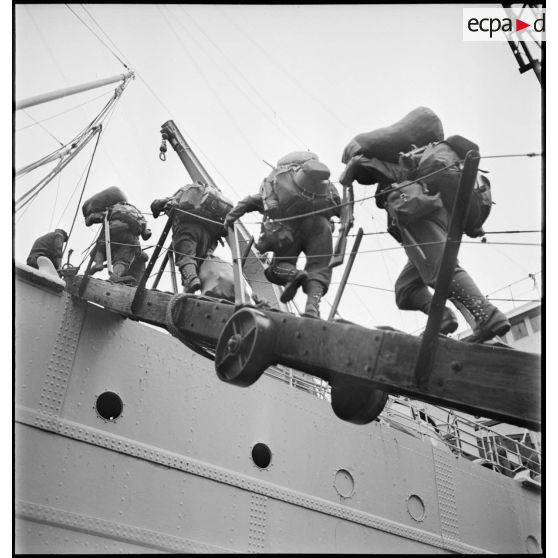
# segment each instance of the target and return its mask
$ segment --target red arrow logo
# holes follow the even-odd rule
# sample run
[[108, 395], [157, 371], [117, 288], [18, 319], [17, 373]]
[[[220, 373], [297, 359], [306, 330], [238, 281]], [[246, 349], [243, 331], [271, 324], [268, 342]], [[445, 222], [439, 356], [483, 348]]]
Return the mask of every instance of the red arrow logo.
[[531, 25], [519, 19], [516, 19], [515, 26], [516, 33], [517, 32], [522, 30], [530, 26]]

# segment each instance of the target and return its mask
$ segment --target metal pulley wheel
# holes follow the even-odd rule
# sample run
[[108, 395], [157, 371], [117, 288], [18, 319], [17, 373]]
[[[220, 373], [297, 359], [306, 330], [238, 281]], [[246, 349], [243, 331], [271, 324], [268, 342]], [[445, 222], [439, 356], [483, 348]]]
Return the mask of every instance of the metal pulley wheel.
[[274, 330], [272, 321], [257, 310], [243, 308], [231, 316], [225, 325], [217, 344], [215, 358], [215, 367], [218, 377], [224, 381], [238, 386], [245, 387], [254, 383], [262, 374], [268, 366], [272, 364], [273, 355]]
[[338, 418], [356, 424], [368, 424], [377, 418], [384, 408], [388, 398], [388, 394], [381, 390], [352, 385], [332, 386], [331, 395], [331, 405], [334, 412]]

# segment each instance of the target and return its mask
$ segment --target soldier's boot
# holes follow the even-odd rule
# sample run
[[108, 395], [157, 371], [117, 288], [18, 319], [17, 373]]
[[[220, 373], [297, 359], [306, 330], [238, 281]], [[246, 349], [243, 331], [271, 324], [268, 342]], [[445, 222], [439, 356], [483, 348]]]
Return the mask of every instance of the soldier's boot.
[[130, 284], [135, 281], [134, 277], [130, 275], [126, 275], [128, 268], [130, 267], [123, 263], [117, 263], [113, 265], [113, 270], [109, 273], [109, 277], [112, 282], [119, 283], [123, 283]]
[[462, 304], [471, 314], [474, 318], [476, 323], [472, 336], [468, 341], [480, 343], [491, 339], [496, 336], [504, 335], [511, 327], [509, 320], [498, 308], [493, 305], [484, 297], [468, 274], [464, 271], [458, 271], [455, 275], [450, 285], [449, 296], [455, 299]]
[[306, 317], [316, 318], [320, 319], [319, 304], [322, 296], [324, 292], [324, 287], [319, 281], [309, 280], [306, 286], [307, 300], [304, 313], [302, 315]]
[[280, 298], [281, 302], [285, 303], [290, 301], [294, 298], [299, 287], [305, 285], [307, 281], [308, 275], [306, 271], [293, 269], [288, 271], [289, 275], [282, 294]]
[[[455, 332], [458, 327], [458, 322], [457, 318], [455, 314], [449, 307], [445, 307], [443, 314], [439, 333], [446, 335]], [[430, 310], [430, 302], [426, 306], [421, 309], [425, 314], [429, 314]]]
[[196, 266], [193, 264], [187, 264], [180, 268], [182, 278], [182, 282], [184, 293], [193, 293], [201, 288], [201, 282], [196, 272]]

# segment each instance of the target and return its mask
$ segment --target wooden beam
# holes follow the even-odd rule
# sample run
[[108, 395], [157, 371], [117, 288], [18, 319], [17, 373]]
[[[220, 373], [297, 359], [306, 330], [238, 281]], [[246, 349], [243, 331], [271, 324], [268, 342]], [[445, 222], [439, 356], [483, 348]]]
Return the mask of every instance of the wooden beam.
[[[414, 372], [421, 342], [419, 337], [396, 331], [367, 328], [354, 324], [304, 318], [286, 313], [261, 309], [248, 309], [264, 318], [268, 325], [258, 334], [261, 341], [255, 349], [258, 359], [265, 354], [267, 365], [282, 364], [319, 377], [335, 385], [349, 384], [398, 394], [535, 430], [541, 430], [541, 364], [539, 355], [485, 344], [471, 344], [445, 338], [439, 340], [428, 387], [417, 387]], [[82, 298], [128, 317], [165, 328], [167, 308], [174, 294], [146, 289], [133, 314], [131, 308], [135, 288], [90, 277]], [[192, 296], [180, 300], [177, 324], [181, 332], [192, 339], [216, 345], [224, 326], [235, 312], [234, 304]], [[76, 276], [69, 281], [67, 291], [77, 296], [83, 276]]]

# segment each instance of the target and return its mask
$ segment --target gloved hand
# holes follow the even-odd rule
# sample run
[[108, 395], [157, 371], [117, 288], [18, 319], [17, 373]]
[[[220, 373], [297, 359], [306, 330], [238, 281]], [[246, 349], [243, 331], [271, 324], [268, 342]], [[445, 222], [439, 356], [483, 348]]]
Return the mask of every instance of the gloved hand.
[[178, 203], [174, 200], [170, 200], [164, 205], [163, 210], [165, 213], [169, 213], [172, 209], [178, 207]]
[[362, 157], [360, 154], [351, 158], [342, 172], [339, 178], [339, 182], [344, 186], [350, 186], [355, 179], [354, 177], [356, 165], [361, 161]]
[[156, 200], [151, 203], [151, 204], [150, 208], [154, 218], [158, 218], [160, 214], [161, 210], [161, 204], [160, 200]]
[[281, 212], [279, 207], [277, 206], [271, 206], [270, 208], [269, 206], [267, 213], [270, 219], [279, 219], [281, 216]]
[[231, 227], [233, 227], [234, 223], [236, 220], [234, 217], [229, 214], [227, 214], [223, 222], [223, 227], [222, 236], [228, 236]]

